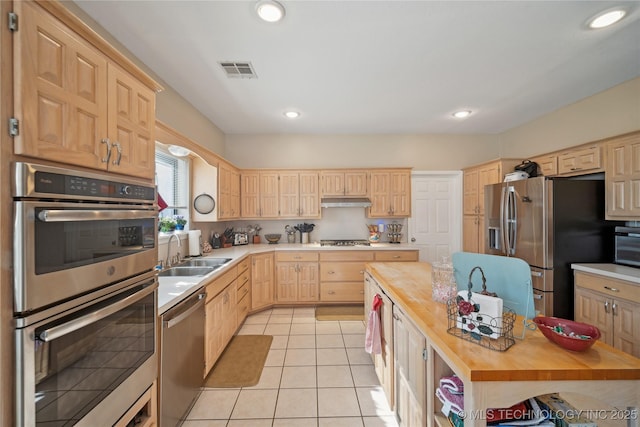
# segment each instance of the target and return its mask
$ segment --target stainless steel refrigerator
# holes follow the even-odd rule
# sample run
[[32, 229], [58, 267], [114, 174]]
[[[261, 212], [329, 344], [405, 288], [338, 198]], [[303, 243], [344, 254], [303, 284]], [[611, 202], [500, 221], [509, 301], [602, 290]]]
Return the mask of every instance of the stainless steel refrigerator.
[[619, 223], [604, 221], [605, 206], [604, 181], [600, 179], [576, 179], [536, 177], [527, 179], [491, 185], [485, 188], [485, 253], [521, 258], [530, 265], [536, 310], [545, 315], [573, 319], [574, 309], [573, 276], [570, 263], [595, 262], [613, 262], [614, 226]]

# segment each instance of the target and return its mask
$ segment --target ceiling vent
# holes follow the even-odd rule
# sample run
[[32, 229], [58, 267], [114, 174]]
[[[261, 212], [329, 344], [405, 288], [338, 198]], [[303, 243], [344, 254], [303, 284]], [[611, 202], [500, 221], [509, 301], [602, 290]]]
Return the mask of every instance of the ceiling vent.
[[256, 74], [251, 63], [249, 62], [220, 62], [220, 64], [226, 73], [227, 77], [232, 78], [257, 78]]

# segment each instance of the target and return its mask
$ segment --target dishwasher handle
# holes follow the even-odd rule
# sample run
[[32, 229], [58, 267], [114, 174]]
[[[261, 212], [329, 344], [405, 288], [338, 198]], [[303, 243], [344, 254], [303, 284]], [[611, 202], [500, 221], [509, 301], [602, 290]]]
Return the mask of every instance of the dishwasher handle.
[[197, 295], [197, 302], [193, 304], [188, 308], [177, 315], [167, 320], [163, 320], [163, 328], [169, 329], [175, 326], [190, 316], [194, 312], [200, 308], [205, 303], [206, 291]]

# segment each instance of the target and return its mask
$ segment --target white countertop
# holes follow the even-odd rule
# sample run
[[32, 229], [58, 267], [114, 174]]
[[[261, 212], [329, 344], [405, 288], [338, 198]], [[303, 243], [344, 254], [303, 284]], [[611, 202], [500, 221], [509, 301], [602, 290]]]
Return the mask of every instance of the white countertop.
[[306, 244], [289, 244], [285, 243], [271, 244], [252, 244], [212, 250], [200, 258], [232, 258], [230, 262], [206, 276], [170, 277], [158, 277], [159, 284], [158, 293], [158, 314], [162, 314], [181, 301], [193, 294], [202, 286], [225, 272], [247, 255], [275, 251], [282, 251], [293, 250], [297, 251], [340, 250], [359, 250], [417, 250], [416, 246], [409, 244], [376, 243], [369, 246], [321, 246], [318, 242]]
[[640, 269], [632, 267], [609, 263], [593, 263], [591, 264], [571, 264], [572, 269], [589, 273], [602, 275], [608, 277], [631, 282], [640, 285]]

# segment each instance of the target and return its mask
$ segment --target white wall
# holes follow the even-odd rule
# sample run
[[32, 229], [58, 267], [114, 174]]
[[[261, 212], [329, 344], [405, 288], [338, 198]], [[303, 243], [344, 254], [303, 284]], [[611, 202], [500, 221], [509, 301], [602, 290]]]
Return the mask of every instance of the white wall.
[[499, 144], [497, 136], [493, 135], [226, 135], [226, 148], [227, 158], [239, 167], [246, 168], [325, 168], [354, 167], [411, 167], [423, 170], [456, 170], [466, 166], [497, 158], [499, 154]]
[[595, 95], [582, 100], [499, 135], [501, 157], [526, 157], [594, 141], [617, 135], [635, 131], [640, 129], [640, 78], [636, 78]]

